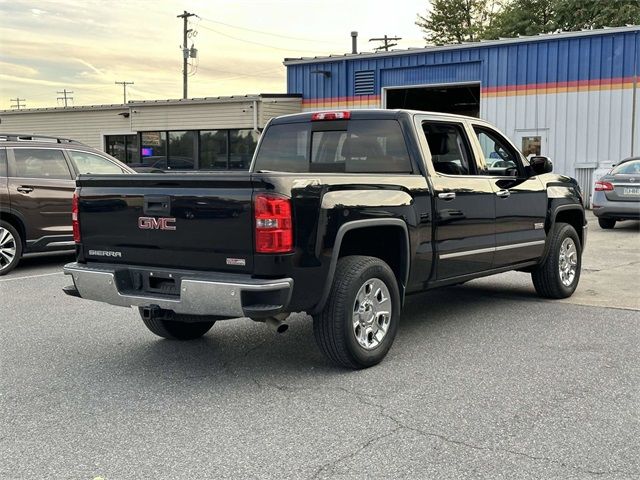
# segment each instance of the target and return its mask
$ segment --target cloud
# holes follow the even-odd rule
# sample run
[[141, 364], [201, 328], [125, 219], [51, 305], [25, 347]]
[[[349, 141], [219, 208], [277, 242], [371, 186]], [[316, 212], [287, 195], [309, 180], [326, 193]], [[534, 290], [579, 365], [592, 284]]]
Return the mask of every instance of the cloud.
[[16, 63], [4, 61], [0, 61], [0, 71], [6, 74], [15, 76], [20, 77], [33, 77], [38, 75], [39, 71], [35, 68], [29, 66], [21, 65]]

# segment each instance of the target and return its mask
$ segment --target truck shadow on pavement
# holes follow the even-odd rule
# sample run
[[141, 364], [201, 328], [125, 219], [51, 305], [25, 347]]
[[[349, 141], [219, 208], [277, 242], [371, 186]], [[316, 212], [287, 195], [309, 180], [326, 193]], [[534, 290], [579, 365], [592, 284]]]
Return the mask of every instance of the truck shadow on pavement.
[[[228, 385], [243, 379], [258, 385], [286, 385], [287, 381], [299, 381], [303, 378], [359, 375], [359, 373], [334, 366], [323, 357], [314, 342], [311, 317], [304, 314], [294, 314], [289, 318], [290, 328], [285, 334], [278, 335], [264, 325], [255, 323], [247, 319], [218, 322], [202, 339], [189, 342], [174, 342], [154, 338], [150, 332], [143, 332], [132, 342], [126, 340], [116, 346], [117, 352], [100, 361], [100, 369], [107, 369], [111, 377], [114, 371], [122, 372], [121, 381], [142, 382], [151, 385], [160, 377], [169, 382], [187, 383], [213, 380], [218, 384]], [[466, 285], [440, 289], [409, 297], [406, 302], [397, 338], [389, 355], [378, 368], [393, 368], [394, 361], [407, 361], [408, 352], [426, 349], [431, 337], [442, 329], [466, 331], [479, 318], [478, 311], [485, 311], [481, 318], [486, 318], [487, 309], [522, 308], [522, 302], [540, 301], [532, 290], [527, 292], [521, 287], [506, 288]]]

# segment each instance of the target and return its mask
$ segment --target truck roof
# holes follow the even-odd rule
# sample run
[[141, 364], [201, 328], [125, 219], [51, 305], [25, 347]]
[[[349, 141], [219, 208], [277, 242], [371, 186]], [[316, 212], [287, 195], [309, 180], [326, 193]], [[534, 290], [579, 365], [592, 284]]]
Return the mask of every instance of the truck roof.
[[471, 119], [475, 121], [479, 120], [478, 118], [440, 112], [423, 111], [404, 109], [328, 109], [285, 115], [273, 119], [271, 124], [290, 123], [301, 123], [311, 121], [312, 117], [315, 113], [326, 112], [350, 112], [351, 119], [369, 120], [374, 119], [396, 119], [405, 116], [412, 116], [419, 114], [456, 119]]

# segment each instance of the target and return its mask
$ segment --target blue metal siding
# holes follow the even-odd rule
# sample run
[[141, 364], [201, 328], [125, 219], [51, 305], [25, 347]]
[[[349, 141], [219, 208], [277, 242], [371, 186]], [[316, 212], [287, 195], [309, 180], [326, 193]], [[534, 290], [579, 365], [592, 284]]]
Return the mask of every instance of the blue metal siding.
[[381, 87], [385, 87], [403, 85], [416, 85], [437, 84], [465, 82], [481, 82], [481, 62], [468, 62], [466, 63], [459, 63], [440, 65], [391, 68], [381, 70], [381, 78], [380, 83]]
[[[577, 165], [594, 164], [610, 165], [631, 154], [640, 154], [640, 96], [636, 86], [640, 69], [640, 26], [622, 30], [550, 36], [529, 40], [426, 51], [406, 52], [381, 56], [359, 56], [288, 65], [288, 92], [302, 94], [304, 109], [380, 107], [383, 103], [382, 88], [479, 81], [481, 85], [480, 116], [495, 124], [518, 144], [522, 135], [543, 135], [545, 145], [543, 153], [552, 156], [557, 172], [573, 175]], [[354, 95], [354, 73], [363, 70], [374, 70], [374, 95]], [[309, 72], [321, 69], [332, 73], [330, 78]]]
[[[390, 86], [415, 85], [421, 83], [468, 81], [481, 81], [483, 88], [519, 87], [574, 82], [581, 85], [602, 80], [627, 81], [635, 74], [635, 56], [638, 31], [621, 33], [601, 34], [577, 38], [555, 38], [512, 44], [470, 48], [462, 46], [458, 49], [442, 51], [407, 53], [383, 57], [352, 57], [314, 63], [288, 65], [288, 93], [301, 93], [306, 99], [342, 98], [354, 96], [354, 71], [372, 70], [376, 71], [376, 94], [383, 87]], [[330, 78], [310, 73], [313, 69], [332, 72]], [[428, 70], [428, 66], [439, 66], [439, 69]]]

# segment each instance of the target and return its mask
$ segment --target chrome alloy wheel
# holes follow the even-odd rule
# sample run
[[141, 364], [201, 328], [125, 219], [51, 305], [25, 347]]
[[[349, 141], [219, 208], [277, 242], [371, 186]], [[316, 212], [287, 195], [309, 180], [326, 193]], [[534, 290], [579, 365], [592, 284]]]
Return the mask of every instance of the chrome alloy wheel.
[[362, 348], [369, 350], [376, 348], [384, 339], [388, 331], [390, 324], [392, 312], [391, 300], [389, 290], [383, 281], [377, 278], [373, 278], [366, 281], [360, 288], [358, 292], [354, 303], [352, 321], [354, 336]]
[[0, 227], [0, 271], [6, 268], [12, 262], [15, 257], [17, 249], [16, 240], [11, 232], [7, 229]]
[[565, 238], [561, 245], [559, 255], [559, 272], [561, 281], [565, 287], [569, 287], [571, 286], [576, 276], [578, 257], [576, 246], [572, 238]]

